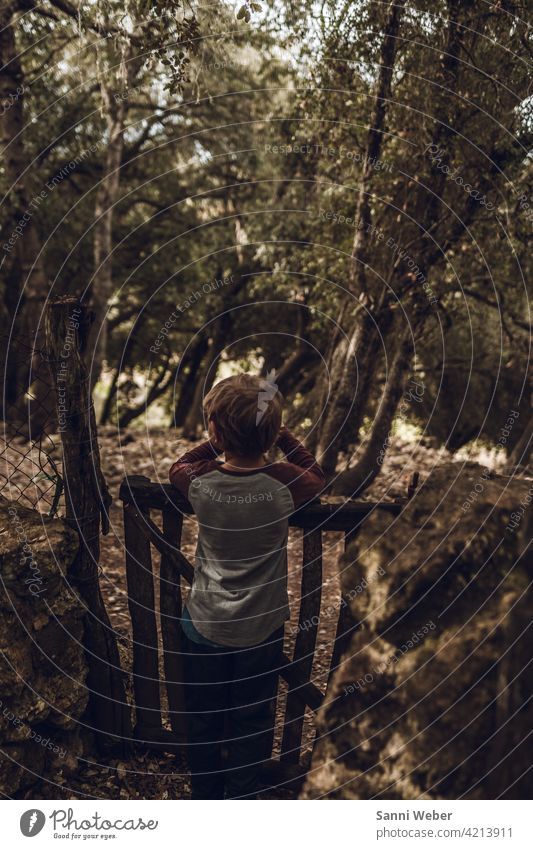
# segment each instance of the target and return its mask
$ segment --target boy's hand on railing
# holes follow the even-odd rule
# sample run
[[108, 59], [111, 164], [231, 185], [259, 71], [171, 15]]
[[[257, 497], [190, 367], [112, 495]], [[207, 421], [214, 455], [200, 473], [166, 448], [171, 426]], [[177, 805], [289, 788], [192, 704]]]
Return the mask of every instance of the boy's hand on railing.
[[284, 425], [283, 424], [280, 428], [276, 441], [276, 446], [279, 446], [280, 441], [282, 441], [284, 436], [290, 433], [289, 429]]

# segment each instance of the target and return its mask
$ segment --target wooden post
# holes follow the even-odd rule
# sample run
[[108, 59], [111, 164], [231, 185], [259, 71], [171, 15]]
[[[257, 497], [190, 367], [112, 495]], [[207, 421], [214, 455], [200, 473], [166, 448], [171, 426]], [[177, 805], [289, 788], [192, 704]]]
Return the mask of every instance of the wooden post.
[[[322, 581], [322, 556], [321, 529], [304, 532], [301, 595], [298, 629], [293, 658], [293, 665], [303, 680], [310, 681], [314, 655], [320, 610]], [[299, 763], [305, 708], [294, 687], [289, 685], [282, 742], [281, 761], [289, 763]]]
[[89, 377], [83, 358], [92, 314], [74, 298], [66, 297], [48, 305], [46, 316], [46, 334], [48, 359], [56, 393], [58, 424], [63, 450], [63, 472], [67, 523], [78, 532], [80, 540], [79, 551], [67, 575], [85, 603], [87, 610], [84, 639], [89, 671], [87, 683], [90, 695], [88, 713], [92, 727], [99, 733], [99, 743], [105, 749], [113, 742], [129, 740], [131, 736], [130, 708], [127, 702], [115, 633], [112, 628], [101, 595], [98, 578], [100, 547], [99, 538], [101, 526], [104, 533], [108, 530], [108, 508], [111, 500], [101, 471], [94, 412]]
[[[168, 700], [170, 724], [173, 732], [185, 741], [186, 735], [183, 662], [181, 652], [181, 625], [180, 621], [182, 609], [180, 578], [180, 572], [174, 567], [173, 562], [166, 553], [162, 553], [160, 563], [160, 616], [166, 686]], [[180, 512], [171, 505], [163, 510], [163, 534], [166, 540], [178, 550], [180, 546], [183, 520]]]
[[[333, 648], [327, 687], [329, 687], [332, 677], [340, 662], [342, 657], [348, 646], [352, 635], [356, 627], [350, 608], [349, 599], [341, 591], [341, 603], [334, 644]], [[356, 537], [360, 529], [360, 525], [345, 532], [345, 552], [347, 551], [350, 544]]]

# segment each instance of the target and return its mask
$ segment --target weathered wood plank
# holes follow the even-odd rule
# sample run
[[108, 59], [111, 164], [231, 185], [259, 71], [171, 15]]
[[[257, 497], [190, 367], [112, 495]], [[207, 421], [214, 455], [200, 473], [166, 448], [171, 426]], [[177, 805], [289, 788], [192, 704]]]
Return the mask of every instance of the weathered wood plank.
[[[397, 515], [403, 510], [404, 503], [367, 502], [361, 501], [348, 501], [342, 504], [332, 503], [314, 503], [294, 513], [289, 519], [289, 525], [306, 529], [322, 528], [320, 530], [348, 530], [357, 525], [360, 520], [366, 518], [375, 510], [383, 511]], [[174, 505], [184, 514], [192, 514], [191, 507], [179, 492], [169, 484], [152, 483], [147, 478], [140, 476], [129, 476], [123, 481], [118, 495], [124, 502], [155, 509], [162, 509], [170, 504]]]
[[159, 684], [158, 643], [150, 541], [141, 528], [137, 519], [133, 517], [132, 512], [124, 508], [124, 522], [128, 600], [133, 632], [133, 676], [137, 725], [147, 727], [161, 727], [161, 714]]
[[185, 577], [189, 584], [193, 582], [194, 568], [187, 558], [170, 543], [166, 540], [148, 514], [146, 508], [139, 508], [131, 504], [126, 504], [124, 508], [124, 514], [128, 516], [148, 542], [152, 543], [160, 553], [165, 555], [177, 571]]
[[312, 682], [305, 679], [300, 670], [294, 667], [293, 661], [284, 654], [283, 659], [285, 665], [281, 667], [280, 672], [281, 677], [287, 682], [293, 691], [295, 698], [297, 698], [305, 705], [309, 706], [312, 710], [316, 712], [322, 704], [324, 697], [319, 688]]
[[[328, 689], [332, 677], [340, 662], [340, 661], [348, 646], [352, 635], [356, 627], [350, 608], [350, 600], [348, 594], [341, 590], [341, 601], [335, 639], [332, 654], [328, 679]], [[345, 553], [350, 543], [356, 538], [361, 527], [357, 527], [345, 533]]]
[[[181, 652], [181, 624], [180, 620], [182, 609], [181, 588], [180, 584], [181, 574], [169, 557], [167, 551], [160, 555], [160, 617], [166, 689], [168, 699], [170, 723], [173, 731], [184, 739], [186, 734], [185, 721], [183, 662]], [[168, 507], [163, 510], [163, 534], [167, 541], [179, 549], [182, 530], [182, 515], [173, 507]]]
[[[306, 533], [303, 540], [303, 559], [299, 619], [292, 665], [303, 679], [310, 681], [314, 655], [320, 610], [322, 582], [322, 553], [321, 530], [317, 529]], [[281, 752], [281, 762], [299, 763], [305, 710], [295, 688], [290, 685], [287, 700]]]

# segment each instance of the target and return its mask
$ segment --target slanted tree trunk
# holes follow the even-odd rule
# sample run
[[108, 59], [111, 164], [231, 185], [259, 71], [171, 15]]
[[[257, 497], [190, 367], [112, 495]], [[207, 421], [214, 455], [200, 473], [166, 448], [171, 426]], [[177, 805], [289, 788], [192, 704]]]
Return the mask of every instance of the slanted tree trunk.
[[114, 369], [112, 379], [102, 407], [98, 424], [103, 425], [107, 424], [110, 418], [113, 404], [116, 397], [118, 381], [124, 365], [124, 357], [121, 357], [120, 364]]
[[413, 351], [413, 340], [412, 329], [408, 326], [403, 332], [395, 351], [387, 377], [381, 400], [375, 416], [369, 437], [362, 447], [362, 451], [355, 465], [339, 475], [333, 483], [332, 493], [354, 497], [368, 487], [380, 472], [397, 408], [402, 397], [410, 369]]
[[302, 301], [301, 306], [298, 310], [297, 317], [296, 345], [276, 373], [275, 381], [280, 392], [285, 395], [291, 391], [302, 382], [302, 375], [305, 367], [313, 364], [317, 358], [307, 340], [307, 330], [310, 318], [309, 308], [306, 302]]
[[328, 477], [332, 477], [335, 471], [338, 454], [356, 440], [366, 412], [370, 393], [376, 382], [375, 377], [382, 361], [383, 339], [387, 336], [392, 319], [391, 307], [387, 304], [373, 312], [366, 310], [360, 316], [349, 336], [341, 341], [332, 356], [330, 399], [327, 420], [320, 434], [318, 449], [323, 467]]
[[[202, 362], [200, 371], [196, 374], [196, 383], [191, 404], [183, 424], [183, 437], [189, 439], [195, 439], [203, 424], [202, 400], [210, 389], [215, 381], [218, 365], [215, 365], [221, 353], [229, 341], [231, 328], [234, 322], [234, 311], [237, 306], [237, 297], [244, 289], [250, 273], [248, 269], [242, 269], [237, 279], [232, 285], [228, 284], [221, 290], [221, 299], [219, 315], [214, 324], [209, 342], [207, 353]], [[222, 268], [216, 273], [219, 279], [222, 274]]]
[[150, 406], [159, 398], [165, 394], [174, 379], [178, 366], [170, 369], [168, 362], [159, 370], [148, 391], [143, 401], [135, 407], [128, 408], [120, 415], [118, 424], [120, 428], [126, 428], [132, 421], [140, 416], [147, 411]]
[[124, 144], [123, 135], [127, 110], [127, 98], [114, 99], [114, 92], [105, 80], [101, 86], [101, 95], [105, 110], [106, 124], [108, 140], [104, 160], [103, 175], [96, 195], [93, 251], [94, 257], [94, 273], [90, 286], [90, 304], [96, 318], [92, 331], [94, 342], [94, 351], [91, 364], [91, 380], [92, 386], [98, 379], [102, 365], [107, 353], [107, 324], [106, 319], [109, 302], [113, 293], [113, 266], [112, 261], [114, 208], [119, 196], [120, 172]]
[[147, 315], [147, 310], [141, 310], [138, 315], [129, 334], [118, 362], [113, 372], [112, 380], [101, 411], [99, 424], [104, 424], [108, 422], [110, 418], [113, 403], [116, 397], [118, 384], [121, 375], [130, 362], [132, 351], [138, 334], [146, 321]]
[[[127, 93], [134, 85], [143, 61], [143, 56], [135, 56], [132, 44], [122, 46], [121, 67], [123, 71], [119, 86], [113, 86], [107, 78], [103, 79], [101, 85], [101, 95], [105, 116], [107, 140], [103, 165], [103, 174], [96, 194], [95, 211], [95, 222], [93, 238], [94, 272], [89, 289], [89, 303], [95, 315], [95, 321], [91, 333], [91, 342], [94, 350], [91, 354], [91, 382], [93, 386], [98, 379], [102, 365], [107, 353], [107, 311], [114, 290], [113, 279], [113, 227], [116, 205], [120, 196], [120, 172], [124, 149], [124, 132], [128, 111], [129, 100]], [[125, 96], [117, 96], [117, 88], [126, 90]]]
[[[376, 358], [378, 342], [373, 324], [372, 307], [376, 300], [368, 290], [367, 269], [372, 214], [370, 200], [374, 172], [373, 163], [380, 156], [386, 115], [387, 103], [390, 99], [400, 25], [406, 0], [393, 0], [389, 6], [380, 52], [379, 67], [365, 152], [365, 160], [360, 179], [356, 215], [357, 225], [348, 272], [348, 287], [350, 294], [342, 305], [338, 323], [341, 327], [348, 308], [355, 298], [360, 302], [359, 320], [346, 336], [339, 336], [332, 354], [330, 365], [330, 385], [326, 388], [332, 399], [320, 433], [318, 451], [323, 468], [329, 477], [334, 473], [339, 450], [358, 433], [374, 371], [366, 369]], [[368, 362], [359, 359], [360, 352], [368, 352]]]
[[228, 339], [230, 329], [232, 325], [232, 315], [227, 309], [223, 308], [215, 326], [213, 334], [209, 342], [207, 353], [202, 362], [201, 369], [196, 375], [196, 384], [190, 408], [183, 425], [183, 437], [191, 440], [196, 438], [203, 424], [202, 400], [212, 387], [215, 380], [218, 366], [217, 361]]
[[[362, 173], [356, 217], [359, 228], [355, 235], [349, 274], [350, 289], [359, 304], [355, 325], [338, 344], [332, 355], [330, 393], [334, 400], [320, 436], [319, 455], [327, 475], [333, 478], [339, 451], [356, 442], [376, 375], [382, 361], [381, 353], [393, 326], [391, 312], [395, 303], [400, 303], [406, 315], [413, 310], [416, 315], [416, 326], [420, 333], [430, 312], [428, 300], [423, 306], [425, 295], [418, 290], [412, 274], [406, 270], [404, 256], [399, 253], [386, 277], [387, 285], [379, 284], [375, 294], [367, 279], [372, 212], [370, 204], [372, 176], [372, 159], [379, 157], [386, 115], [386, 101], [391, 98], [391, 83], [396, 54], [396, 44], [404, 4], [391, 2], [381, 47], [380, 66], [367, 142], [365, 166]], [[417, 223], [416, 237], [411, 233], [411, 248], [426, 279], [429, 270], [441, 261], [445, 250], [457, 241], [474, 217], [477, 205], [470, 197], [442, 240], [434, 237], [435, 222], [439, 219], [440, 200], [447, 177], [444, 171], [434, 170], [429, 187], [417, 187], [409, 201], [410, 219]], [[449, 0], [446, 43], [436, 74], [440, 90], [435, 106], [433, 143], [446, 152], [450, 152], [458, 104], [455, 94], [458, 80], [460, 55], [464, 30], [458, 20], [461, 7], [461, 0]], [[393, 401], [398, 403], [402, 393], [401, 385], [398, 391], [386, 390], [387, 402], [376, 425], [376, 439], [369, 439], [368, 448], [381, 450], [379, 432], [384, 425], [382, 420], [394, 417]], [[368, 480], [375, 478], [375, 464], [368, 457], [358, 469], [371, 469]], [[348, 486], [360, 487], [361, 472], [357, 472]], [[347, 300], [340, 315], [344, 318], [351, 302]], [[401, 372], [408, 372], [409, 364], [405, 361]]]

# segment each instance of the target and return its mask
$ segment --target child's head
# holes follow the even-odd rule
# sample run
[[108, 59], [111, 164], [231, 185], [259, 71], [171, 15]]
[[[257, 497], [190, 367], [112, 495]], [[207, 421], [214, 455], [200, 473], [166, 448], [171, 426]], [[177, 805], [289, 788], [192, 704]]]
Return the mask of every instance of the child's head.
[[225, 451], [229, 451], [237, 455], [255, 457], [265, 452], [275, 443], [281, 424], [283, 399], [275, 384], [267, 382], [264, 378], [245, 373], [236, 376], [223, 379], [212, 388], [205, 397], [203, 405], [208, 420], [214, 423], [218, 439]]

